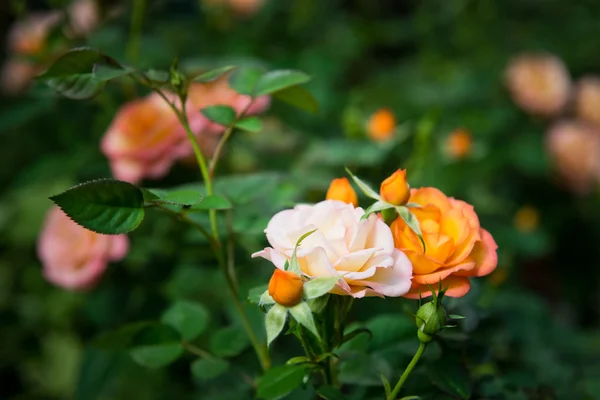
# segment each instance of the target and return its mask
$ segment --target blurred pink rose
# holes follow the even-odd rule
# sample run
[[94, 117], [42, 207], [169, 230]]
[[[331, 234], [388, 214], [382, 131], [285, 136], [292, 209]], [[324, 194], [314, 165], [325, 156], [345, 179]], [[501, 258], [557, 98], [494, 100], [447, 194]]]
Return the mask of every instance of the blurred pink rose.
[[546, 138], [548, 151], [556, 168], [558, 173], [566, 185], [575, 192], [583, 194], [589, 192], [600, 177], [600, 131], [580, 122], [574, 121], [563, 121], [554, 125], [549, 131]]
[[70, 21], [69, 27], [71, 32], [68, 33], [78, 36], [85, 36], [94, 31], [98, 26], [100, 22], [100, 11], [96, 0], [75, 0], [69, 6], [68, 10]]
[[394, 241], [390, 228], [374, 214], [363, 220], [364, 210], [337, 200], [326, 200], [314, 205], [299, 205], [292, 209], [282, 211], [272, 218], [265, 231], [271, 247], [265, 249], [252, 255], [252, 257], [261, 257], [270, 261], [278, 268], [283, 270], [285, 262], [290, 260], [297, 241], [304, 234], [316, 229], [316, 231], [303, 240], [297, 252], [298, 262], [303, 275], [310, 277], [339, 276], [340, 278], [332, 293], [360, 298], [366, 296], [387, 296], [394, 297], [404, 295], [411, 288], [412, 264], [404, 253], [395, 248]]
[[48, 212], [44, 226], [38, 240], [38, 256], [42, 262], [46, 279], [56, 285], [69, 289], [88, 289], [94, 286], [98, 281], [106, 268], [109, 261], [117, 261], [125, 257], [128, 250], [129, 243], [126, 235], [103, 235], [88, 230], [78, 225], [69, 218], [59, 207], [55, 206]]
[[245, 16], [250, 16], [256, 14], [262, 7], [266, 0], [202, 0], [203, 4], [208, 7], [229, 7], [238, 14]]
[[580, 79], [576, 87], [576, 111], [577, 115], [580, 119], [595, 125], [595, 126], [600, 127], [600, 77], [596, 76], [588, 76]]
[[2, 88], [3, 94], [14, 95], [24, 91], [29, 85], [31, 81], [39, 72], [39, 68], [29, 61], [16, 58], [6, 61], [2, 67], [0, 79], [0, 87]]
[[506, 83], [516, 103], [527, 112], [544, 116], [551, 116], [560, 112], [566, 104], [570, 96], [571, 82], [567, 69], [561, 60], [553, 55], [543, 54], [523, 54], [512, 59], [506, 71]]
[[38, 55], [46, 49], [47, 45], [47, 38], [51, 30], [60, 22], [62, 17], [60, 12], [50, 12], [46, 13], [37, 13], [28, 15], [25, 19], [15, 22], [11, 28], [8, 37], [8, 47], [11, 52], [23, 55]]

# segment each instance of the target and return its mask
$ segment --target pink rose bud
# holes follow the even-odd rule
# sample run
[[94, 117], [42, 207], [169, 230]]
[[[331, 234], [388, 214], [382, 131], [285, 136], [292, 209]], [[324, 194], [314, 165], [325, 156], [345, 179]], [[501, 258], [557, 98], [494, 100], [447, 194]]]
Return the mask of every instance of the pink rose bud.
[[110, 261], [118, 261], [125, 257], [128, 250], [128, 239], [126, 235], [103, 235], [88, 230], [78, 225], [69, 218], [59, 207], [55, 206], [48, 212], [44, 226], [38, 240], [38, 255], [43, 265], [43, 272], [46, 279], [57, 286], [73, 290], [83, 290], [92, 288], [99, 280]]

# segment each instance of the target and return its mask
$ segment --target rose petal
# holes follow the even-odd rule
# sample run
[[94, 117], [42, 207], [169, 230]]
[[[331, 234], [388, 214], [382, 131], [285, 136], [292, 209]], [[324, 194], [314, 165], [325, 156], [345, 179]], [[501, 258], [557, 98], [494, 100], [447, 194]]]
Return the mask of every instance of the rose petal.
[[467, 271], [471, 272], [475, 268], [476, 262], [469, 258], [464, 262], [460, 264], [450, 267], [446, 267], [435, 272], [428, 274], [420, 275], [416, 275], [412, 278], [414, 282], [420, 284], [426, 284], [435, 285], [440, 281], [453, 274], [459, 271]]
[[[454, 276], [450, 276], [442, 281], [442, 288], [447, 289], [446, 296], [451, 297], [463, 297], [470, 289], [470, 283], [468, 279], [464, 277]], [[403, 297], [411, 299], [416, 299], [428, 297], [432, 294], [429, 286], [417, 284], [413, 282], [413, 285], [409, 291]], [[436, 291], [437, 289], [437, 285], [432, 285]]]
[[470, 256], [476, 263], [475, 269], [468, 271], [464, 271], [459, 275], [468, 276], [481, 277], [490, 274], [496, 267], [498, 262], [497, 251], [498, 247], [490, 233], [482, 228], [480, 232], [482, 240], [477, 242]]

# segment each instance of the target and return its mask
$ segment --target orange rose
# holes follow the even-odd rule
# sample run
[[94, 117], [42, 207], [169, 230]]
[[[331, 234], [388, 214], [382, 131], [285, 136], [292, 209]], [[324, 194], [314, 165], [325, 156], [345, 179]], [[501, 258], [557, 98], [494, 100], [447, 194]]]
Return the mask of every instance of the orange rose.
[[582, 120], [594, 125], [600, 128], [600, 77], [596, 76], [586, 76], [588, 77], [581, 78], [577, 84], [577, 88], [575, 98], [577, 116]]
[[291, 307], [297, 304], [302, 300], [303, 292], [303, 283], [300, 276], [292, 272], [275, 269], [275, 270], [269, 282], [268, 289], [269, 295], [279, 304], [287, 307]]
[[472, 137], [469, 131], [461, 128], [462, 129], [457, 129], [451, 132], [446, 141], [446, 151], [451, 158], [457, 159], [466, 157], [469, 153], [471, 149], [472, 145]]
[[326, 195], [326, 200], [338, 200], [348, 204], [352, 204], [354, 207], [358, 207], [358, 200], [357, 195], [355, 191], [349, 182], [347, 178], [343, 177], [344, 178], [333, 179], [330, 185]]
[[388, 140], [392, 135], [396, 126], [396, 120], [394, 114], [388, 109], [382, 108], [372, 114], [367, 124], [367, 132], [369, 137], [374, 140], [381, 141]]
[[410, 188], [406, 178], [406, 170], [398, 169], [395, 173], [383, 181], [380, 187], [380, 195], [383, 200], [394, 205], [402, 205], [407, 203], [410, 196]]
[[472, 206], [462, 201], [450, 198], [435, 188], [411, 189], [409, 202], [421, 205], [421, 207], [410, 207], [419, 222], [426, 248], [425, 252], [418, 236], [399, 218], [392, 223], [391, 227], [396, 247], [405, 253], [413, 264], [413, 277], [411, 290], [404, 297], [415, 298], [432, 294], [427, 284], [435, 288], [441, 279], [442, 287], [447, 289], [447, 295], [451, 297], [462, 297], [470, 290], [469, 277], [483, 276], [490, 273], [496, 268], [497, 262], [496, 244], [489, 232], [481, 228], [478, 218]]

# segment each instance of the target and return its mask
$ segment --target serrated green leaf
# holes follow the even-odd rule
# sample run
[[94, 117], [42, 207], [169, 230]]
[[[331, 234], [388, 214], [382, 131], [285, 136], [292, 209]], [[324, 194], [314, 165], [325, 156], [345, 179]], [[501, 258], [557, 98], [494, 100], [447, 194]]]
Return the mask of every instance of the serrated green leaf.
[[232, 357], [237, 355], [247, 348], [249, 344], [248, 336], [246, 334], [242, 329], [236, 326], [229, 326], [231, 327], [222, 328], [214, 332], [210, 340], [210, 349], [213, 354], [218, 357]]
[[225, 66], [223, 67], [217, 68], [203, 73], [197, 76], [192, 79], [193, 82], [200, 82], [204, 83], [209, 82], [216, 80], [225, 74], [235, 69], [235, 66]]
[[279, 304], [276, 304], [270, 309], [265, 318], [265, 322], [267, 337], [267, 345], [269, 346], [277, 337], [281, 332], [285, 324], [286, 319], [287, 315], [287, 309]]
[[368, 197], [377, 200], [381, 200], [379, 194], [376, 192], [368, 185], [360, 179], [353, 174], [347, 167], [346, 171], [351, 177], [364, 194]]
[[217, 123], [225, 126], [229, 126], [233, 123], [236, 116], [236, 112], [232, 107], [224, 105], [217, 105], [204, 108], [200, 110], [203, 115], [210, 120]]
[[260, 77], [256, 85], [255, 92], [256, 96], [268, 95], [290, 87], [305, 83], [311, 79], [310, 76], [302, 72], [294, 70], [275, 70], [266, 73]]
[[277, 400], [283, 398], [302, 384], [306, 369], [300, 365], [284, 365], [269, 369], [259, 380], [257, 390], [257, 397], [266, 400]]
[[300, 86], [293, 86], [279, 91], [273, 94], [273, 97], [290, 105], [311, 113], [315, 114], [319, 112], [319, 104], [312, 94], [304, 88]]
[[394, 208], [395, 206], [382, 200], [378, 200], [366, 209], [364, 214], [361, 219], [367, 219], [370, 214], [380, 212], [387, 209]]
[[176, 329], [181, 335], [184, 340], [191, 341], [201, 334], [207, 327], [209, 319], [209, 312], [202, 304], [188, 301], [180, 300], [172, 304], [165, 312], [162, 316], [161, 322]]
[[90, 230], [104, 234], [120, 234], [134, 230], [142, 221], [144, 217], [144, 210], [143, 206], [144, 200], [142, 192], [139, 188], [127, 182], [111, 180], [96, 180], [77, 185], [60, 194], [50, 197], [73, 221]]
[[303, 288], [305, 297], [308, 299], [313, 299], [324, 295], [330, 291], [336, 284], [339, 281], [340, 277], [317, 277], [319, 278], [314, 278], [304, 284]]
[[227, 371], [230, 366], [228, 361], [223, 359], [217, 358], [205, 359], [199, 359], [193, 362], [190, 367], [193, 377], [201, 381], [208, 381], [217, 377], [221, 375]]
[[232, 89], [241, 94], [249, 95], [254, 97], [256, 85], [263, 74], [261, 69], [249, 67], [243, 67], [235, 70], [231, 75], [229, 79], [229, 84]]
[[319, 334], [316, 327], [311, 310], [306, 302], [302, 302], [292, 307], [287, 309], [297, 322], [304, 326], [318, 338], [319, 338]]
[[59, 94], [72, 99], [84, 99], [92, 97], [99, 93], [104, 86], [105, 81], [97, 78], [94, 74], [94, 68], [99, 64], [109, 65], [117, 69], [122, 68], [117, 61], [95, 49], [89, 48], [74, 48], [61, 56], [38, 78], [44, 81]]
[[262, 128], [262, 124], [261, 120], [257, 117], [248, 117], [246, 118], [239, 120], [241, 121], [236, 122], [235, 127], [239, 129], [253, 133], [261, 132]]

